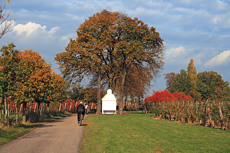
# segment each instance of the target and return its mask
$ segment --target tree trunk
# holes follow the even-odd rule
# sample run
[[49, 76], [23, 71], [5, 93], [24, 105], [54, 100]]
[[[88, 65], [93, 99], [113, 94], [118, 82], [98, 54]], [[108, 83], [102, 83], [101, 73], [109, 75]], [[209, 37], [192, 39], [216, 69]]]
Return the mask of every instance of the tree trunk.
[[100, 114], [101, 112], [102, 103], [101, 100], [101, 76], [99, 73], [98, 78], [97, 91], [97, 107], [96, 114]]
[[[4, 125], [4, 109], [2, 107], [1, 112], [1, 127], [5, 126]], [[4, 107], [4, 105], [1, 106]]]
[[23, 102], [23, 108], [21, 109], [23, 109], [22, 122], [22, 123], [26, 123], [26, 115], [25, 114], [26, 104], [27, 103]]
[[127, 108], [127, 95], [125, 98], [125, 111]]
[[16, 102], [16, 124], [18, 124], [18, 102]]
[[126, 74], [126, 70], [124, 70], [123, 73], [122, 77], [121, 75], [122, 81], [121, 79], [121, 84], [119, 92], [119, 114], [122, 115], [123, 111], [123, 98], [124, 92], [123, 92], [125, 80]]
[[147, 106], [145, 102], [144, 107], [145, 114], [147, 114]]
[[47, 106], [47, 112], [51, 113], [50, 112], [50, 103], [48, 101]]
[[1, 108], [1, 127], [5, 126], [4, 125], [4, 121], [5, 119], [4, 115], [5, 111], [4, 113], [4, 108], [5, 108], [3, 103], [4, 99], [4, 95], [2, 98], [1, 105], [0, 104]]
[[220, 102], [219, 103], [219, 110], [221, 123], [221, 129], [224, 130], [223, 116], [223, 115]]
[[37, 112], [40, 119], [40, 114], [41, 116], [40, 111], [40, 102], [36, 103], [38, 104], [37, 111]]
[[211, 119], [210, 109], [208, 105], [208, 110], [209, 122], [210, 127], [214, 126], [213, 125], [212, 118]]
[[113, 74], [109, 74], [109, 89], [112, 89], [113, 85]]

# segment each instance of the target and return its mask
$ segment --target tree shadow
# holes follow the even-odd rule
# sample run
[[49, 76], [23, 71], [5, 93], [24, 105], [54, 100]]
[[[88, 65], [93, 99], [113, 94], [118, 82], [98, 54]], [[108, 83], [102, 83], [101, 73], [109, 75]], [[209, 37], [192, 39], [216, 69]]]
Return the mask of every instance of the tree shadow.
[[96, 109], [92, 109], [87, 113], [90, 114], [96, 114]]
[[22, 127], [26, 129], [31, 128], [41, 127], [43, 124], [17, 124], [19, 125], [15, 125], [14, 128], [18, 128]]

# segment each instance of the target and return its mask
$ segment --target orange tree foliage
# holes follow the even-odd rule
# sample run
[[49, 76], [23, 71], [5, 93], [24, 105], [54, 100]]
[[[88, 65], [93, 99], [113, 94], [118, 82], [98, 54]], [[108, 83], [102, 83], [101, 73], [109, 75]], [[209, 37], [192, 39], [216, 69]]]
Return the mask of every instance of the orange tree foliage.
[[58, 102], [64, 102], [67, 98], [67, 94], [66, 92], [67, 88], [67, 84], [63, 77], [62, 77], [54, 72], [51, 75], [50, 84], [47, 90], [48, 96], [47, 100], [49, 101], [53, 101], [55, 106]]
[[12, 43], [7, 46], [3, 46], [1, 50], [2, 53], [1, 58], [1, 67], [0, 71], [1, 79], [1, 93], [5, 92], [9, 96], [13, 96], [15, 101], [18, 103], [23, 103], [36, 101], [40, 104], [42, 102], [47, 102], [53, 98], [52, 93], [56, 92], [55, 93], [55, 98], [58, 98], [57, 94], [62, 91], [66, 89], [65, 87], [63, 78], [52, 72], [51, 65], [47, 64], [40, 54], [35, 51], [30, 50], [20, 51], [14, 49], [15, 46]]
[[20, 62], [18, 63], [19, 67], [19, 74], [17, 78], [17, 88], [15, 93], [16, 97], [16, 101], [20, 103], [23, 102], [29, 102], [35, 101], [39, 103], [39, 104], [42, 102], [47, 101], [48, 95], [50, 93], [49, 86], [51, 85], [50, 82], [52, 70], [50, 65], [46, 63], [44, 59], [42, 58], [40, 54], [35, 51], [30, 50], [20, 51]]
[[[143, 69], [148, 67], [148, 72], [155, 76], [159, 73], [159, 71], [163, 66], [163, 41], [153, 27], [149, 28], [147, 24], [136, 18], [133, 19], [123, 14], [116, 12], [110, 12], [104, 9], [102, 12], [94, 14], [79, 27], [77, 31], [78, 36], [75, 41], [71, 39], [70, 42], [66, 48], [66, 52], [57, 54], [55, 59], [59, 62], [62, 72], [66, 78], [72, 81], [77, 79], [78, 81], [86, 74], [96, 75], [98, 79], [98, 92], [100, 89], [100, 84], [101, 78], [108, 80], [109, 88], [118, 87], [119, 102], [120, 106], [119, 112], [122, 113], [122, 108], [124, 87], [127, 74], [132, 73], [138, 74], [143, 73]], [[137, 71], [133, 72], [129, 67], [136, 67]], [[98, 108], [101, 106], [100, 101], [98, 101]], [[96, 98], [100, 99], [100, 93]], [[116, 85], [114, 80], [118, 80]]]

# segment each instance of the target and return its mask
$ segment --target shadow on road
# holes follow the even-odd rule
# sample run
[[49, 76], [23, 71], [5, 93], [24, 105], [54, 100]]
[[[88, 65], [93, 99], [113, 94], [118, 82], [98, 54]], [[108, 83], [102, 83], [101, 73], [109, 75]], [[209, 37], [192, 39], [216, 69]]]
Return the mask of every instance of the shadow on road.
[[14, 127], [18, 128], [16, 127], [22, 127], [26, 129], [29, 128], [41, 127], [43, 124], [33, 124], [29, 125], [25, 124], [19, 124]]
[[35, 132], [33, 131], [29, 133], [28, 134], [18, 138], [23, 139], [29, 139], [33, 138], [40, 137], [43, 135], [46, 135], [51, 133], [49, 132]]
[[41, 126], [41, 128], [46, 127], [52, 127], [57, 125], [44, 124], [45, 125]]
[[55, 119], [51, 119], [39, 120], [38, 123], [41, 122], [39, 123], [50, 122], [63, 122], [62, 119], [64, 118], [59, 118]]

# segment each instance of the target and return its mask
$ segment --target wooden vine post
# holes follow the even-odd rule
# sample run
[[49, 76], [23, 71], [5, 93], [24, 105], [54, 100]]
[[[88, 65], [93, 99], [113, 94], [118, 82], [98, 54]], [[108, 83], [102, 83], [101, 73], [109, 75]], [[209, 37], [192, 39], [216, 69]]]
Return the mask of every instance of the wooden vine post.
[[179, 100], [178, 102], [178, 120], [181, 121], [180, 106]]

